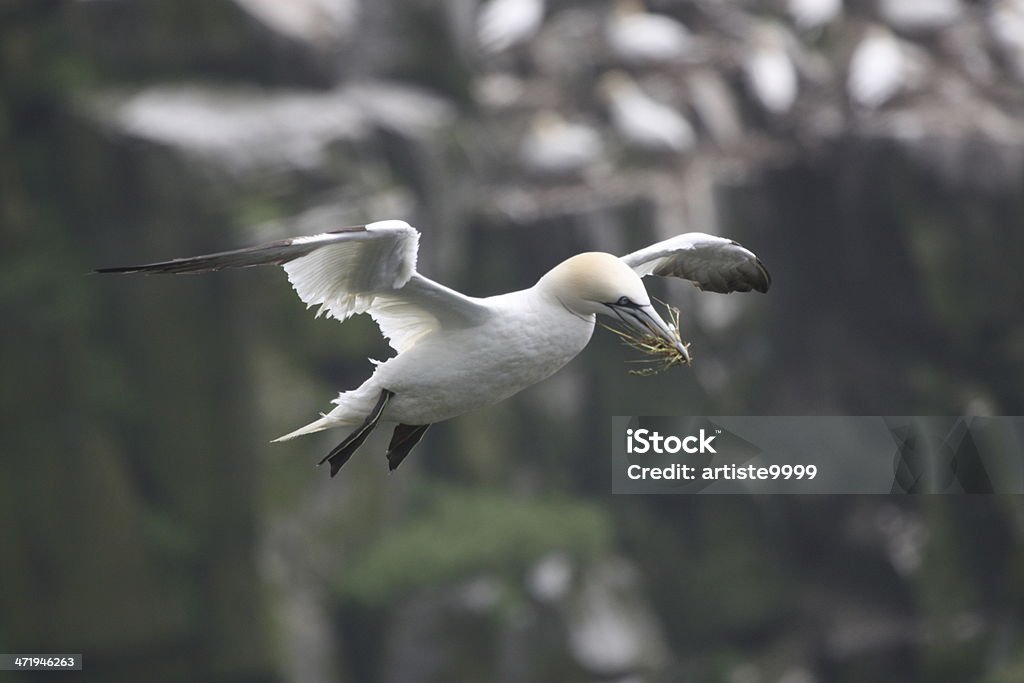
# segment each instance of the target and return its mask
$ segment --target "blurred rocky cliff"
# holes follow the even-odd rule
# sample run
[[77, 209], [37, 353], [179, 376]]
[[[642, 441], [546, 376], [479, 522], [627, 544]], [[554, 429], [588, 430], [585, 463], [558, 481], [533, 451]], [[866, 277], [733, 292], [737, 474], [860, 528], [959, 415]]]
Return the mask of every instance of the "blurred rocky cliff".
[[[1021, 414], [1024, 409], [1024, 229], [1024, 4], [1017, 0], [654, 0], [639, 2], [512, 0], [17, 0], [0, 4], [0, 201], [3, 412], [0, 537], [10, 551], [0, 563], [0, 651], [83, 651], [93, 680], [495, 681], [988, 682], [1021, 680], [1024, 510], [1016, 499], [611, 498], [606, 463], [611, 414]], [[273, 270], [181, 279], [85, 277], [92, 267], [198, 253], [383, 218], [404, 218], [422, 230], [421, 271], [477, 296], [524, 287], [564, 257], [586, 248], [621, 252], [688, 229], [731, 236], [760, 254], [775, 278], [768, 296], [700, 294], [684, 283], [657, 283], [656, 295], [681, 306], [696, 365], [651, 379], [626, 374], [627, 352], [606, 334], [558, 376], [506, 403], [437, 427], [398, 473], [388, 477], [373, 443], [333, 481], [311, 466], [334, 436], [270, 447], [265, 442], [314, 416], [339, 389], [357, 384], [387, 350], [370, 321], [313, 321]]]

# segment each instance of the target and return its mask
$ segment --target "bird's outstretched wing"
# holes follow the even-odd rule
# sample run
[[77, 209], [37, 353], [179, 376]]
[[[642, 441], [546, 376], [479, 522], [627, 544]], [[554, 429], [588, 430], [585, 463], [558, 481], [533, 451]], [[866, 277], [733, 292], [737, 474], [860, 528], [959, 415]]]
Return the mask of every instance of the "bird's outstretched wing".
[[416, 273], [419, 232], [403, 221], [382, 221], [363, 226], [341, 228], [316, 235], [284, 239], [253, 247], [143, 265], [97, 269], [97, 273], [158, 273], [187, 274], [261, 265], [281, 265], [300, 298], [309, 307], [319, 305], [317, 315], [324, 313], [343, 321], [354, 314], [368, 312], [397, 352], [408, 349], [427, 333], [439, 328], [467, 326], [482, 322], [489, 314], [488, 309], [472, 299]]
[[701, 290], [722, 293], [756, 291], [767, 292], [771, 283], [771, 276], [756, 255], [732, 240], [702, 233], [686, 233], [652, 245], [621, 257], [623, 261], [642, 277], [648, 275], [680, 277], [691, 281]]

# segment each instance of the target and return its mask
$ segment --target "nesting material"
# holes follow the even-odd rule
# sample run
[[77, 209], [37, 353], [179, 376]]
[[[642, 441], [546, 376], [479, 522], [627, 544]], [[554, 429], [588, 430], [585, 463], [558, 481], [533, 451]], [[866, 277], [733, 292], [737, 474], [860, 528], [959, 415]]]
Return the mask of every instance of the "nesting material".
[[[647, 358], [626, 361], [633, 364], [642, 364], [646, 366], [628, 370], [631, 374], [643, 376], [655, 375], [676, 366], [690, 365], [690, 359], [682, 353], [669, 341], [652, 333], [641, 335], [633, 328], [618, 324], [608, 325], [602, 322], [602, 326], [617, 335], [624, 344], [645, 354]], [[677, 340], [682, 341], [679, 325], [681, 311], [677, 308], [659, 301], [667, 310], [666, 320]], [[690, 343], [685, 343], [684, 347], [689, 350]]]

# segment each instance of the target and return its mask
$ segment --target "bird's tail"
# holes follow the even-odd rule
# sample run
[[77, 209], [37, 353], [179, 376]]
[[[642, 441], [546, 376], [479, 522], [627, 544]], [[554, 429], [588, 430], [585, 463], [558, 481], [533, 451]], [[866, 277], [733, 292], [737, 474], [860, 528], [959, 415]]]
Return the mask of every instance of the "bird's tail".
[[358, 425], [372, 409], [373, 399], [368, 397], [369, 393], [361, 388], [342, 393], [332, 401], [337, 406], [328, 413], [322, 414], [320, 418], [300, 428], [272, 440], [271, 443], [286, 441], [301, 436], [337, 427]]
[[272, 440], [271, 443], [286, 441], [301, 436], [318, 432], [332, 427], [339, 426], [338, 421], [328, 414], [324, 414], [318, 419], [300, 428]]

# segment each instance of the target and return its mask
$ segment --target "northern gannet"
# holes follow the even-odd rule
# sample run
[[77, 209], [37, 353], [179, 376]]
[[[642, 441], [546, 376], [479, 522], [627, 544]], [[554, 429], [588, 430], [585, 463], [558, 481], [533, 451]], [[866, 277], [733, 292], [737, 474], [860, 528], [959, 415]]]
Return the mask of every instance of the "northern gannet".
[[634, 80], [623, 72], [615, 71], [603, 76], [599, 82], [599, 92], [607, 103], [612, 122], [624, 142], [632, 148], [655, 153], [683, 153], [693, 148], [697, 142], [697, 136], [690, 122], [677, 110], [648, 96]]
[[520, 145], [520, 159], [528, 169], [539, 175], [548, 176], [564, 176], [578, 173], [599, 159], [603, 150], [601, 138], [595, 129], [583, 123], [569, 121], [554, 111], [541, 111], [534, 118]]
[[545, 0], [490, 0], [481, 10], [477, 22], [477, 32], [478, 42], [485, 52], [496, 54], [514, 47], [531, 39], [542, 25], [545, 9]]
[[851, 58], [847, 83], [847, 88], [851, 99], [860, 106], [871, 109], [880, 107], [897, 95], [905, 87], [908, 77], [907, 59], [900, 41], [885, 26], [870, 26], [864, 37], [856, 48]]
[[386, 455], [392, 471], [400, 464], [432, 424], [502, 400], [550, 376], [582, 351], [591, 338], [597, 315], [612, 316], [642, 333], [667, 338], [688, 359], [687, 349], [653, 307], [640, 277], [648, 275], [681, 277], [693, 281], [698, 288], [712, 292], [768, 291], [771, 277], [757, 257], [734, 241], [701, 233], [679, 235], [619, 258], [601, 251], [578, 254], [555, 266], [531, 288], [485, 298], [467, 297], [416, 272], [419, 232], [404, 221], [389, 220], [307, 236], [290, 238], [248, 248], [143, 265], [98, 269], [97, 273], [195, 273], [270, 264], [282, 266], [302, 302], [342, 321], [357, 313], [369, 313], [398, 355], [378, 363], [371, 377], [355, 390], [343, 392], [333, 402], [336, 407], [311, 423], [274, 440], [281, 441], [335, 427], [357, 428], [320, 462], [329, 462], [333, 477], [381, 421], [397, 423]]
[[288, 3], [277, 0], [235, 0], [236, 4], [249, 13], [268, 28], [286, 37], [321, 47], [333, 46], [348, 38], [356, 24], [360, 8], [355, 0], [292, 0]]
[[842, 12], [842, 0], [788, 0], [787, 11], [799, 29], [812, 31], [820, 28], [834, 21]]
[[1003, 56], [1014, 75], [1019, 80], [1024, 80], [1024, 0], [1000, 0], [992, 6], [987, 21], [988, 29]]
[[797, 72], [787, 50], [787, 35], [781, 25], [765, 24], [755, 28], [751, 39], [752, 47], [745, 56], [743, 66], [746, 84], [762, 108], [777, 116], [787, 113], [793, 106], [797, 98], [799, 85]]
[[934, 31], [951, 25], [961, 18], [966, 9], [960, 0], [878, 0], [878, 11], [884, 21], [896, 30], [905, 32]]
[[629, 64], [667, 63], [683, 61], [694, 47], [694, 38], [683, 24], [666, 15], [646, 12], [642, 3], [632, 0], [620, 0], [607, 20], [605, 32], [608, 45], [615, 56]]

